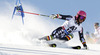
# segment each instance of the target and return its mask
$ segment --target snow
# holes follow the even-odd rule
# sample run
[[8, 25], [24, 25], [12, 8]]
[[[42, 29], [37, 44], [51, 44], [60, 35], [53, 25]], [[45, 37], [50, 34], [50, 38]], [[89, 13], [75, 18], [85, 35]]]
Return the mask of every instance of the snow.
[[[27, 45], [21, 46], [23, 45], [19, 46], [20, 45], [16, 46], [18, 45], [0, 45], [0, 51], [1, 49], [0, 54], [3, 55], [95, 55], [93, 54], [98, 55], [100, 54], [100, 49], [99, 44], [94, 44], [96, 45], [90, 44], [89, 46], [91, 47], [87, 50], [76, 50], [65, 48], [53, 48], [49, 47], [35, 46], [31, 46]], [[99, 48], [96, 48], [97, 47]]]

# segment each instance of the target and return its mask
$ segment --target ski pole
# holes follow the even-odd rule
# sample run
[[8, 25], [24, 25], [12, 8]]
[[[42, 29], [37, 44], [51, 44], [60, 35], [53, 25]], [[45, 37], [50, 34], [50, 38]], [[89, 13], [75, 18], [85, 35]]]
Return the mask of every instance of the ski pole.
[[17, 11], [20, 12], [21, 12], [29, 14], [37, 15], [42, 16], [49, 17], [51, 16], [40, 14], [34, 13], [22, 11]]

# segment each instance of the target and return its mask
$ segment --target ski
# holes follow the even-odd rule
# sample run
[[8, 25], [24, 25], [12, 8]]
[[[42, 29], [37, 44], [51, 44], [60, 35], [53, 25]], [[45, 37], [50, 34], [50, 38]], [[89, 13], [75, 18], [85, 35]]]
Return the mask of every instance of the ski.
[[49, 47], [56, 47], [58, 46], [54, 43], [55, 44], [49, 44]]
[[81, 46], [72, 46], [74, 47], [70, 47], [73, 49], [81, 49]]
[[[81, 49], [81, 46], [75, 46], [71, 47], [67, 47], [65, 48], [74, 49]], [[49, 47], [57, 47], [57, 46], [54, 42], [53, 44], [49, 44]]]

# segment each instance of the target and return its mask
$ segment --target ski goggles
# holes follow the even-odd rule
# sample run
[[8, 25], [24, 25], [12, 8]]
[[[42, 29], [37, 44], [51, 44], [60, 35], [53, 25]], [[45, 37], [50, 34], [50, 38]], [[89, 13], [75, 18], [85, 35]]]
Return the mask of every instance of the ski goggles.
[[80, 16], [81, 21], [82, 20], [85, 20], [87, 18], [83, 16]]

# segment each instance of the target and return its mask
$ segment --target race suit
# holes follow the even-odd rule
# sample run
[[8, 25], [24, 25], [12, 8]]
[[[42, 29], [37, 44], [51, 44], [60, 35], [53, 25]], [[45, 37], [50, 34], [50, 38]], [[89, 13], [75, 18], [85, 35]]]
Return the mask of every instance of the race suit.
[[46, 40], [48, 40], [48, 41], [56, 38], [56, 39], [68, 41], [73, 38], [73, 34], [74, 32], [78, 32], [79, 34], [80, 42], [81, 40], [82, 44], [86, 44], [86, 42], [83, 35], [83, 26], [82, 28], [81, 24], [77, 24], [75, 18], [75, 17], [68, 15], [59, 15], [62, 17], [58, 19], [61, 19], [66, 20], [63, 25], [62, 25], [53, 31], [49, 37], [48, 35]]

